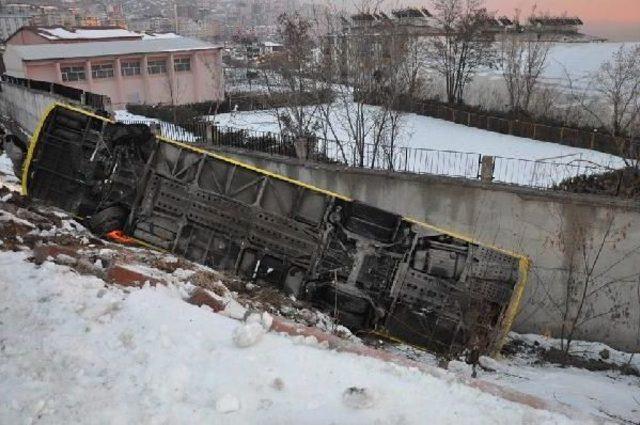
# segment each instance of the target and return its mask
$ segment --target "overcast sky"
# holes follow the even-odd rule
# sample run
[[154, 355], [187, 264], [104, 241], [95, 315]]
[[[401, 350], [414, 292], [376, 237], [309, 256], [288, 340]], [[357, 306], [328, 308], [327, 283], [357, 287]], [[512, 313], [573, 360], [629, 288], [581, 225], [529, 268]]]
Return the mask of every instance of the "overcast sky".
[[[542, 12], [549, 12], [553, 14], [561, 14], [565, 12], [569, 15], [577, 15], [585, 21], [585, 32], [596, 35], [604, 36], [616, 40], [640, 40], [640, 0], [485, 0], [488, 10], [496, 11], [500, 14], [513, 15], [513, 11], [517, 8], [521, 9], [525, 13], [531, 9], [533, 5], [537, 5], [538, 10]], [[414, 6], [421, 5], [429, 7], [429, 0], [385, 0], [385, 6], [391, 8], [401, 5], [410, 5]], [[351, 5], [363, 0], [335, 0], [335, 3], [342, 5]]]

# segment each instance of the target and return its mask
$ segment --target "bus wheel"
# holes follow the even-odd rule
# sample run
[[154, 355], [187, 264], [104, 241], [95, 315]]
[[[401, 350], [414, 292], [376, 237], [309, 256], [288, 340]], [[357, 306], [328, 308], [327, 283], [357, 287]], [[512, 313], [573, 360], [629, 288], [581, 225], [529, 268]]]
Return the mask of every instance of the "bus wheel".
[[101, 237], [106, 235], [111, 232], [117, 230], [122, 230], [126, 222], [128, 215], [128, 211], [124, 208], [120, 206], [112, 206], [104, 209], [93, 215], [88, 222], [89, 229], [95, 234]]

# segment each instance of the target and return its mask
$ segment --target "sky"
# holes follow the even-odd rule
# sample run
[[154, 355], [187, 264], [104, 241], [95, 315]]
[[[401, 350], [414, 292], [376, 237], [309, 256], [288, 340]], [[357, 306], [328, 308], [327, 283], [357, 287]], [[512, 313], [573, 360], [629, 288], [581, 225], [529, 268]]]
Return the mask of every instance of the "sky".
[[[531, 9], [533, 5], [537, 5], [537, 10], [541, 12], [548, 12], [555, 14], [577, 15], [585, 21], [584, 32], [608, 38], [614, 41], [640, 41], [640, 0], [485, 0], [487, 8], [492, 11], [496, 11], [500, 14], [513, 15], [516, 8], [521, 9], [525, 15]], [[425, 5], [429, 7], [429, 0], [385, 0], [386, 7], [393, 8], [399, 5]], [[350, 0], [336, 0], [336, 3], [346, 2], [350, 4]]]
[[525, 13], [531, 9], [533, 5], [537, 5], [537, 10], [554, 14], [561, 14], [565, 12], [569, 15], [576, 15], [582, 18], [585, 23], [584, 31], [591, 34], [604, 36], [617, 41], [640, 40], [640, 0], [486, 0], [487, 8], [491, 10], [495, 10], [505, 14], [511, 14], [515, 8], [519, 8]]

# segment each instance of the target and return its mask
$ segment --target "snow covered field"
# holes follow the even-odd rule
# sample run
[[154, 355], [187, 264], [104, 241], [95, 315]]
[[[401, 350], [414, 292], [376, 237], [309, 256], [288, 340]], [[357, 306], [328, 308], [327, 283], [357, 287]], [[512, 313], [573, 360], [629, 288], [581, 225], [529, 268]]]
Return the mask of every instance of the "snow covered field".
[[[188, 263], [169, 255], [111, 245], [102, 247], [71, 217], [54, 209], [34, 207], [22, 211], [23, 200], [14, 202], [15, 193], [0, 196], [0, 424], [29, 423], [168, 424], [181, 423], [252, 424], [442, 424], [589, 423], [510, 402], [464, 384], [456, 376], [470, 377], [469, 366], [459, 361], [449, 362], [449, 370], [431, 374], [362, 356], [330, 350], [307, 338], [268, 333], [260, 322], [235, 320], [185, 302], [196, 281]], [[577, 412], [631, 423], [640, 417], [640, 378], [613, 372], [596, 372], [537, 363], [535, 356], [521, 353], [503, 360], [481, 359], [480, 379], [540, 397], [549, 403], [565, 405]], [[147, 259], [135, 269], [168, 282], [165, 286], [115, 287], [87, 270], [106, 268], [105, 258], [118, 258], [116, 247], [128, 257]], [[64, 254], [34, 262], [27, 235], [43, 244], [52, 236], [78, 246], [93, 263], [80, 265]], [[615, 365], [627, 362], [629, 355], [599, 344], [577, 342], [575, 349], [589, 358], [598, 358], [601, 350], [607, 348]], [[434, 369], [439, 362], [433, 355], [402, 348], [397, 351]], [[0, 156], [0, 188], [16, 186], [4, 156]], [[558, 344], [541, 336], [512, 336], [542, 346]], [[11, 236], [12, 225], [26, 226], [23, 236]], [[62, 222], [47, 230], [47, 215]], [[631, 365], [640, 366], [638, 356]], [[173, 271], [163, 268], [174, 263]], [[24, 219], [31, 217], [37, 226]]]
[[[405, 114], [402, 119], [402, 128], [394, 152], [394, 170], [471, 178], [476, 179], [480, 172], [479, 155], [496, 156], [496, 167], [494, 175], [497, 182], [544, 188], [548, 188], [568, 178], [583, 174], [590, 174], [623, 167], [625, 162], [619, 157], [595, 151], [511, 136], [474, 128], [416, 114]], [[211, 118], [218, 126], [257, 132], [280, 133], [276, 112], [267, 110], [224, 113]], [[198, 141], [196, 135], [182, 128], [161, 123], [162, 135], [177, 140], [191, 142]], [[337, 140], [349, 141], [349, 133], [346, 129], [345, 113], [336, 107], [331, 116]], [[158, 123], [158, 120], [122, 111], [116, 111], [116, 120], [129, 123]], [[339, 161], [344, 159], [336, 144], [329, 142], [327, 152], [328, 156]], [[385, 151], [381, 149], [377, 153], [376, 167], [386, 168]], [[366, 112], [373, 115], [378, 107], [368, 106]], [[318, 129], [317, 135], [323, 139], [327, 134]], [[313, 107], [309, 107], [307, 112], [314, 113]], [[370, 164], [370, 158], [365, 163]]]
[[[600, 172], [608, 167], [615, 168], [624, 167], [624, 162], [621, 158], [595, 151], [501, 134], [469, 127], [438, 119], [414, 114], [405, 114], [401, 122], [402, 130], [396, 146], [415, 148], [408, 150], [406, 158], [403, 148], [396, 148], [396, 169], [436, 174], [474, 178], [479, 174], [478, 154], [498, 157], [495, 172], [496, 180], [501, 182], [546, 188], [576, 175]], [[280, 129], [277, 120], [277, 114], [272, 111], [251, 111], [220, 114], [214, 118], [218, 125], [256, 131], [278, 133]], [[349, 140], [344, 112], [336, 109], [331, 118], [338, 140]], [[374, 114], [377, 107], [371, 106], [366, 108], [369, 114]], [[329, 154], [337, 159], [341, 159], [339, 153], [335, 150]], [[326, 136], [320, 131], [316, 131], [319, 137]], [[313, 112], [312, 108], [308, 108], [309, 113]]]
[[551, 81], [555, 81], [561, 84], [565, 84], [567, 72], [573, 78], [580, 79], [597, 71], [603, 63], [607, 62], [611, 57], [620, 47], [633, 48], [640, 46], [638, 42], [621, 43], [615, 42], [606, 42], [604, 43], [569, 43], [557, 44], [553, 46], [548, 57], [548, 61], [543, 74], [544, 78]]
[[80, 276], [63, 266], [46, 263], [39, 267], [27, 262], [28, 253], [2, 252], [0, 256], [1, 337], [0, 366], [0, 423], [122, 423], [311, 424], [348, 423], [352, 424], [491, 423], [570, 423], [567, 418], [511, 403], [459, 384], [446, 382], [415, 371], [375, 360], [301, 344], [290, 338], [267, 333], [255, 346], [241, 348], [233, 343], [233, 333], [240, 323], [184, 303], [184, 287], [146, 287], [127, 291], [106, 285], [97, 278]]

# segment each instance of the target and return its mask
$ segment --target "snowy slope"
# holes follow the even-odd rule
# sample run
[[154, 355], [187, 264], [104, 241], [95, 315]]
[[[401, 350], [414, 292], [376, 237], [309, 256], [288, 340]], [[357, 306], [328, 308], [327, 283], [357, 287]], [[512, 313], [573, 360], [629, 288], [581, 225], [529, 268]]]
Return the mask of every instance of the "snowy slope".
[[232, 336], [237, 322], [183, 302], [184, 287], [162, 287], [125, 290], [109, 287], [97, 278], [80, 276], [65, 267], [46, 262], [39, 267], [27, 262], [28, 253], [4, 253], [0, 254], [0, 375], [0, 423], [109, 423], [322, 424], [525, 423], [569, 423], [566, 418], [502, 400], [461, 384], [451, 383], [405, 368], [349, 354], [341, 354], [313, 346], [300, 345], [290, 338], [267, 333], [257, 345], [245, 348], [234, 345]]
[[[193, 288], [189, 281], [203, 285], [195, 270], [208, 270], [208, 288], [226, 291], [226, 314], [242, 319], [246, 307], [287, 317], [293, 306], [264, 303], [258, 293], [254, 303], [250, 297], [259, 286], [239, 282], [249, 293], [229, 292], [224, 285], [240, 290], [234, 281], [215, 282], [215, 272], [166, 254], [100, 243], [66, 214], [47, 208], [26, 205], [16, 193], [0, 197], [0, 423], [83, 423], [126, 424], [130, 423], [301, 424], [346, 424], [569, 423], [567, 418], [506, 401], [465, 385], [454, 374], [469, 378], [469, 366], [459, 361], [449, 362], [449, 372], [434, 367], [442, 363], [434, 355], [410, 348], [379, 345], [381, 349], [424, 364], [428, 373], [360, 356], [328, 350], [309, 337], [266, 334], [256, 322], [246, 324], [214, 313], [207, 307], [197, 308], [183, 300]], [[480, 370], [480, 379], [536, 396], [553, 405], [562, 404], [574, 411], [632, 424], [640, 415], [640, 378], [613, 372], [594, 372], [539, 363], [535, 356], [520, 353], [500, 361], [482, 358], [480, 363], [494, 370]], [[168, 284], [159, 287], [123, 288], [108, 284], [100, 278], [107, 264], [127, 259], [131, 268]], [[45, 242], [77, 247], [88, 262], [81, 263], [64, 254], [45, 258], [30, 250]], [[602, 345], [577, 341], [575, 348], [587, 358], [598, 358], [605, 348], [614, 364], [628, 363], [629, 355]], [[512, 336], [542, 347], [557, 346], [557, 341], [534, 335]], [[334, 324], [313, 318], [313, 312], [298, 310], [298, 314], [330, 332], [338, 331]], [[13, 177], [8, 167], [0, 167], [0, 187]]]
[[[614, 156], [595, 151], [517, 137], [469, 127], [438, 119], [414, 114], [405, 114], [402, 119], [403, 129], [399, 144], [407, 147], [477, 153], [502, 157], [530, 160], [551, 160], [564, 163], [580, 159], [595, 162], [603, 165], [620, 164], [621, 160]], [[248, 111], [246, 112], [234, 112], [216, 115], [215, 122], [219, 125], [261, 131], [279, 133], [277, 115], [271, 111]], [[338, 124], [344, 119], [340, 117], [340, 111], [335, 111], [333, 119], [339, 140], [349, 140], [349, 134]], [[378, 107], [368, 107], [372, 111]]]
[[638, 42], [622, 43], [606, 42], [608, 43], [578, 43], [558, 44], [554, 45], [550, 51], [547, 64], [543, 74], [546, 79], [553, 81], [560, 81], [565, 80], [567, 72], [573, 78], [579, 79], [587, 76], [597, 71], [603, 63], [607, 62], [618, 49], [623, 46], [631, 49], [640, 46]]

